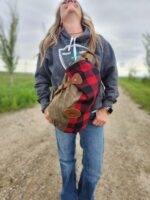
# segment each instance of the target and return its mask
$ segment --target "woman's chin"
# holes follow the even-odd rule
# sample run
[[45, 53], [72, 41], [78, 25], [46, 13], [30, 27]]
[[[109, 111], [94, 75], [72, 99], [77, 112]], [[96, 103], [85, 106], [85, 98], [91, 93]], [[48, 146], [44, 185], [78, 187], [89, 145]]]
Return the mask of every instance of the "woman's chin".
[[68, 7], [67, 14], [67, 15], [71, 13], [75, 13], [78, 14], [77, 10], [75, 8], [71, 7], [69, 9]]

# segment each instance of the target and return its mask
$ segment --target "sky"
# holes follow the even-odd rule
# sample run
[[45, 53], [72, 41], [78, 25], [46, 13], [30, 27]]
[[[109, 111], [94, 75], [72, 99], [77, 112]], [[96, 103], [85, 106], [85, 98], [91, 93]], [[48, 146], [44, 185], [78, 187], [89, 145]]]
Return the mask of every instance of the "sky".
[[[121, 66], [133, 60], [137, 60], [142, 63], [145, 55], [144, 45], [142, 41], [143, 39], [142, 34], [148, 32], [150, 33], [150, 0], [107, 0], [103, 1], [99, 0], [79, 0], [80, 3], [84, 11], [91, 17], [95, 27], [96, 31], [105, 37], [105, 39], [109, 41], [114, 50], [116, 57], [117, 61]], [[47, 31], [53, 23], [55, 18], [55, 13], [60, 1], [60, 0], [49, 1], [47, 0], [17, 0], [17, 6], [19, 17], [18, 37], [16, 50], [20, 57], [24, 59], [32, 59], [38, 52], [39, 48], [39, 44], [45, 35]], [[6, 28], [9, 24], [9, 11], [6, 2], [9, 2], [9, 4], [13, 4], [16, 0], [0, 0], [0, 17], [4, 24]]]

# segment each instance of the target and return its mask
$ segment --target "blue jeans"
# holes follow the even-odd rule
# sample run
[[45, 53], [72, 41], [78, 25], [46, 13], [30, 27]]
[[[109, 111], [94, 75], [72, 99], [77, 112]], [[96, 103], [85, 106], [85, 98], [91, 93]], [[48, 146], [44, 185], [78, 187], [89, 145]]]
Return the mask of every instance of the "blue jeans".
[[80, 179], [78, 185], [78, 190], [76, 184], [76, 167], [75, 148], [76, 134], [74, 133], [69, 134], [62, 131], [55, 127], [55, 130], [57, 142], [58, 153], [60, 165], [62, 178], [62, 183], [61, 200], [94, 200], [94, 193], [97, 183], [101, 176], [103, 159], [104, 147], [104, 126], [96, 126], [92, 124], [92, 118], [95, 113], [91, 113], [91, 118], [88, 122], [88, 124], [86, 128], [80, 132], [79, 131], [80, 137], [80, 145], [83, 150], [82, 164], [83, 166], [80, 176]]

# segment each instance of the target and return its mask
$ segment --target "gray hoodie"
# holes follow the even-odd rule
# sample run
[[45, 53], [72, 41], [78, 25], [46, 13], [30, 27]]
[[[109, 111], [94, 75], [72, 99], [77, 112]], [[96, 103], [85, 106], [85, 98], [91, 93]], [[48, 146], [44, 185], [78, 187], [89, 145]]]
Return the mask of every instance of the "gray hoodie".
[[[63, 29], [61, 33], [56, 46], [48, 48], [45, 56], [44, 61], [41, 66], [37, 64], [37, 69], [35, 73], [35, 87], [38, 97], [37, 101], [41, 104], [41, 111], [44, 112], [44, 109], [49, 105], [49, 99], [51, 92], [49, 88], [52, 85], [55, 91], [61, 82], [63, 78], [66, 69], [72, 62], [76, 60], [81, 53], [86, 52], [87, 48], [88, 41], [90, 36], [89, 28], [83, 25], [83, 34], [75, 38], [72, 37]], [[99, 44], [97, 44], [95, 53], [100, 62], [99, 67], [101, 78], [100, 87], [100, 91], [96, 99], [96, 101], [92, 111], [95, 111], [100, 108], [105, 107], [112, 107], [113, 103], [117, 102], [117, 97], [119, 96], [118, 85], [118, 73], [115, 55], [111, 45], [103, 36], [99, 34], [103, 47], [103, 52]]]

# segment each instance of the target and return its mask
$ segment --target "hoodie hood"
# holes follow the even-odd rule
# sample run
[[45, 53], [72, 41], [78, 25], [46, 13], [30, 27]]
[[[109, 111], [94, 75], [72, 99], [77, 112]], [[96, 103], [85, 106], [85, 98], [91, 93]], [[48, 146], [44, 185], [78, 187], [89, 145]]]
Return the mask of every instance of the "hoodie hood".
[[[82, 28], [83, 28], [83, 32], [80, 36], [74, 37], [76, 38], [78, 42], [83, 41], [85, 41], [90, 38], [90, 34], [89, 30], [87, 26], [83, 25]], [[70, 41], [72, 37], [71, 38], [70, 34], [64, 29], [63, 28], [60, 34], [60, 38], [62, 39], [65, 39]]]
[[90, 33], [88, 28], [87, 26], [83, 26], [83, 33], [80, 35], [76, 37], [73, 37], [64, 29], [63, 28], [60, 34], [60, 39], [59, 43], [61, 43], [63, 47], [64, 48], [59, 48], [59, 56], [62, 66], [66, 69], [68, 65], [69, 65], [76, 60], [77, 60], [81, 53], [82, 53], [86, 52], [87, 48], [87, 45], [90, 37]]

